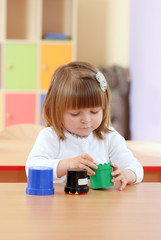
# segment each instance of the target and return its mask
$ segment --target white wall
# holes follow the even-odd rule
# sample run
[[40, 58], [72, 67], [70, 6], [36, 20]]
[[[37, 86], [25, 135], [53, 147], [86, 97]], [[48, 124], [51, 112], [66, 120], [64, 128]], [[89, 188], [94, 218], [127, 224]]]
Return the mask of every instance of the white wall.
[[123, 66], [127, 66], [128, 62], [128, 34], [129, 14], [129, 0], [78, 0], [78, 15], [77, 50], [77, 60], [88, 61], [92, 63], [97, 66], [103, 65], [107, 65], [118, 64]]
[[81, 61], [87, 61], [97, 66], [104, 65], [106, 62], [106, 45], [107, 41], [106, 37], [107, 27], [106, 17], [107, 13], [107, 0], [78, 0], [78, 13], [77, 44], [77, 59]]
[[128, 54], [129, 34], [129, 0], [107, 0], [107, 15], [106, 22], [107, 20], [107, 25], [106, 40], [107, 38], [106, 47], [106, 61], [108, 65], [112, 65], [115, 64], [127, 67], [128, 65]]
[[131, 0], [130, 5], [130, 26], [129, 59], [130, 70], [132, 79], [131, 88], [130, 103], [131, 121], [131, 136], [133, 140], [138, 140], [161, 141], [161, 0]]

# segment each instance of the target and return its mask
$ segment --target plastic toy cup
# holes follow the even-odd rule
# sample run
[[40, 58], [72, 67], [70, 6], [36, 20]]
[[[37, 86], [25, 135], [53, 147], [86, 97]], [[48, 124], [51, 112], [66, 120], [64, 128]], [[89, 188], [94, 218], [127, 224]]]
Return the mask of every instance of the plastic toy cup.
[[64, 189], [64, 191], [68, 194], [81, 194], [88, 193], [89, 189], [88, 185], [87, 170], [72, 169], [68, 169], [67, 172], [67, 178], [66, 185]]
[[49, 195], [54, 194], [53, 181], [53, 169], [49, 167], [31, 167], [30, 169], [29, 167], [28, 178], [28, 184], [26, 189], [26, 193], [32, 195]]
[[111, 163], [103, 163], [105, 164], [100, 164], [96, 166], [99, 168], [95, 169], [91, 169], [97, 174], [90, 176], [91, 188], [93, 189], [97, 189], [109, 187], [115, 185], [111, 182], [112, 178], [111, 173], [112, 172], [112, 168]]

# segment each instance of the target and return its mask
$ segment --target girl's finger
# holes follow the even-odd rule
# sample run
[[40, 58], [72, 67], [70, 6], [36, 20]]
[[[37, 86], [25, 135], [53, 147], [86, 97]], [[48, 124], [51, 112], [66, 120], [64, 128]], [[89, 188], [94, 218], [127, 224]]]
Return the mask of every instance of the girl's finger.
[[80, 167], [82, 169], [86, 169], [87, 170], [87, 174], [90, 176], [95, 175], [95, 172], [87, 166], [83, 164], [81, 164]]
[[87, 166], [87, 172], [89, 176], [95, 175], [95, 172], [89, 168]]
[[117, 164], [111, 163], [111, 165], [115, 171], [116, 170], [119, 169]]
[[120, 175], [121, 174], [121, 170], [119, 168], [118, 170], [112, 171], [111, 175], [114, 176]]
[[126, 181], [123, 181], [119, 189], [121, 191], [125, 188], [127, 184]]
[[[93, 158], [89, 155], [85, 153], [81, 155], [81, 158], [89, 161], [92, 163], [94, 163], [96, 166], [96, 162], [94, 162]], [[94, 167], [93, 167], [93, 168], [97, 169]], [[94, 166], [94, 165], [93, 164], [93, 166]], [[91, 167], [92, 167], [92, 166], [91, 165]]]
[[81, 155], [82, 159], [87, 159], [91, 161], [93, 161], [93, 158], [89, 155], [85, 153]]
[[88, 160], [82, 159], [81, 162], [82, 164], [90, 167], [96, 169], [98, 168], [95, 163]]
[[120, 175], [118, 176], [113, 178], [114, 182], [118, 182], [119, 181], [124, 182], [125, 181], [122, 175]]

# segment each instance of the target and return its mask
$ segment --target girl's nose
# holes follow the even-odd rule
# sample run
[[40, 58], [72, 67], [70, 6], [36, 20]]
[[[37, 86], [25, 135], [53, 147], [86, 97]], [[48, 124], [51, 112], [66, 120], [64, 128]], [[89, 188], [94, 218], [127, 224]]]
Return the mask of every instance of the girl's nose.
[[86, 124], [90, 122], [90, 118], [87, 114], [87, 116], [83, 116], [81, 119], [81, 123], [84, 124]]

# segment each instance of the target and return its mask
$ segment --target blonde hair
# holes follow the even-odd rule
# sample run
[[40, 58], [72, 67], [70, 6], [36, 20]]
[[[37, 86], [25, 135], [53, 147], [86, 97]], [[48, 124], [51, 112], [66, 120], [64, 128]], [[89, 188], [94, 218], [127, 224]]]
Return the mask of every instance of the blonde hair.
[[107, 86], [107, 89], [104, 93], [101, 89], [99, 83], [96, 79], [96, 74], [99, 70], [94, 66], [88, 63], [84, 62], [71, 62], [71, 63], [61, 66], [57, 68], [53, 75], [47, 94], [42, 107], [41, 118], [43, 123], [45, 121], [45, 126], [52, 126], [56, 132], [60, 139], [64, 140], [65, 136], [63, 130], [63, 118], [64, 114], [67, 110], [85, 108], [102, 107], [103, 111], [103, 116], [102, 121], [99, 127], [93, 132], [96, 137], [100, 139], [103, 139], [102, 131], [103, 132], [107, 133], [111, 131], [107, 128], [111, 124], [110, 117], [110, 102], [111, 96], [109, 86]]

